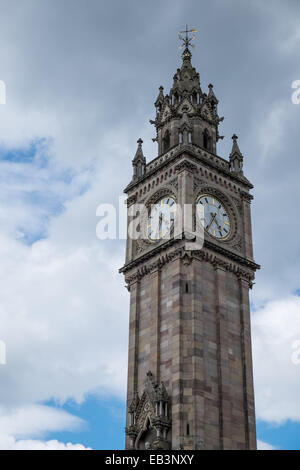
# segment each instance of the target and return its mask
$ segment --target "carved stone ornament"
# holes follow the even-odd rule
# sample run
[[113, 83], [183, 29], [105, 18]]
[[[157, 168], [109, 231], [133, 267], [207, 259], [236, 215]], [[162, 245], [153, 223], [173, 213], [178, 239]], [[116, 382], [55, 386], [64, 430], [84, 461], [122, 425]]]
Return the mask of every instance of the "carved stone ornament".
[[184, 170], [191, 171], [189, 172], [194, 172], [197, 168], [197, 166], [195, 165], [190, 161], [186, 159], [185, 159], [181, 161], [175, 166], [175, 171], [178, 173]]
[[178, 177], [174, 178], [170, 181], [169, 180], [168, 184], [174, 187], [177, 193], [178, 191]]
[[163, 382], [159, 383], [155, 381], [153, 374], [149, 371], [146, 376], [143, 393], [140, 400], [137, 393], [128, 409], [130, 417], [130, 425], [125, 430], [130, 439], [130, 446], [132, 449], [151, 450], [149, 449], [161, 450], [170, 448], [170, 442], [168, 436], [168, 432], [171, 427], [169, 404], [169, 397]]

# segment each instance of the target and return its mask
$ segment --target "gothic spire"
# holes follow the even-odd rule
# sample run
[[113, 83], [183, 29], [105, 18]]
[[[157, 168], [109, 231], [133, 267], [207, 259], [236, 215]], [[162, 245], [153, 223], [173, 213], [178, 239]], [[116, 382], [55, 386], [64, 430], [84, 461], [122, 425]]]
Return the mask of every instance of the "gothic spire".
[[210, 83], [208, 86], [209, 89], [208, 98], [213, 101], [217, 104], [218, 104], [218, 101], [214, 93], [213, 89], [213, 85]]
[[163, 92], [164, 88], [165, 87], [161, 86], [159, 88], [159, 93], [157, 98], [154, 104], [157, 109], [158, 107], [158, 110], [160, 110], [162, 105], [164, 101], [164, 96]]
[[180, 144], [187, 144], [196, 145], [205, 149], [212, 153], [216, 153], [216, 142], [223, 137], [219, 135], [218, 127], [223, 118], [218, 117], [218, 101], [213, 91], [213, 86], [209, 84], [209, 90], [208, 95], [202, 92], [200, 84], [200, 76], [196, 69], [191, 62], [191, 53], [190, 48], [194, 47], [192, 43], [196, 29], [188, 29], [187, 24], [185, 30], [179, 32], [179, 38], [182, 43], [180, 48], [183, 49], [181, 66], [177, 70], [173, 78], [173, 84], [168, 94], [164, 94], [163, 87], [159, 87], [159, 93], [155, 102], [156, 113], [155, 120], [150, 120], [151, 124], [155, 125], [156, 129], [156, 137], [151, 140], [158, 143], [158, 154], [160, 155], [166, 152], [171, 148]]
[[230, 161], [230, 165], [231, 171], [243, 174], [243, 156], [240, 150], [237, 141], [238, 137], [235, 133], [232, 137], [233, 143], [232, 148], [229, 159]]
[[136, 180], [143, 176], [145, 172], [146, 163], [146, 159], [143, 153], [142, 145], [143, 141], [140, 137], [137, 142], [138, 143], [138, 147], [135, 155], [133, 161], [132, 159], [133, 171], [133, 180]]
[[239, 137], [235, 134], [232, 136], [233, 144], [230, 156], [238, 155], [238, 156], [243, 158], [242, 154], [240, 150], [237, 142], [238, 138]]

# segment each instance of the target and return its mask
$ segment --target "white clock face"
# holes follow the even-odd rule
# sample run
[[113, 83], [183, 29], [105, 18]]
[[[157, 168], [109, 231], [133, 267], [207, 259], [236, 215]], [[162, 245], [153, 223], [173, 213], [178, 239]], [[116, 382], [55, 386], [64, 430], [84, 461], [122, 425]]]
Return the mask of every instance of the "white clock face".
[[229, 218], [228, 213], [223, 204], [217, 199], [213, 196], [207, 194], [199, 197], [197, 204], [197, 208], [201, 205], [204, 211], [204, 219], [203, 224], [205, 229], [209, 234], [218, 239], [225, 239], [229, 236], [231, 229], [230, 219]]
[[169, 235], [175, 219], [176, 207], [175, 200], [171, 197], [165, 197], [160, 200], [155, 204], [151, 206], [151, 211], [148, 220], [148, 235], [150, 240], [155, 241], [165, 238]]

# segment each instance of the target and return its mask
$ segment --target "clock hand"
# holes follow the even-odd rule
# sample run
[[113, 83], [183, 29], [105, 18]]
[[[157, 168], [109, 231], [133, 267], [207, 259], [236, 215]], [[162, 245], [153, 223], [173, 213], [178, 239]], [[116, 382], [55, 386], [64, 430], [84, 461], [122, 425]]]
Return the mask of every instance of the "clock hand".
[[155, 221], [153, 220], [152, 222], [153, 236], [154, 234], [153, 239], [159, 240], [158, 239], [160, 238], [159, 234], [160, 234], [161, 221], [161, 217], [159, 215], [159, 219], [157, 224], [153, 222]]
[[217, 214], [215, 213], [216, 214], [211, 213], [211, 220], [208, 226], [207, 226], [206, 230], [209, 230], [210, 227], [215, 219], [215, 218]]
[[158, 227], [159, 235], [161, 238], [162, 223], [163, 219], [163, 215], [164, 214], [160, 213], [159, 218], [159, 225]]
[[[217, 226], [218, 230], [221, 230], [222, 227], [219, 225], [217, 220], [216, 217], [215, 217], [214, 221]], [[217, 215], [216, 213], [215, 215]]]

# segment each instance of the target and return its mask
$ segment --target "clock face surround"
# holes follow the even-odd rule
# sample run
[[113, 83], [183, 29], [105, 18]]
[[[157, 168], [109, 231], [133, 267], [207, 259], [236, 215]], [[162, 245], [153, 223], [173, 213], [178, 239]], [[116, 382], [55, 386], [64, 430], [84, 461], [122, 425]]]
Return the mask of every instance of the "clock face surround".
[[204, 212], [204, 221], [202, 218], [204, 228], [209, 234], [215, 238], [220, 240], [224, 240], [228, 238], [231, 232], [231, 225], [229, 216], [227, 210], [222, 202], [214, 196], [209, 194], [203, 194], [198, 198], [197, 203], [197, 208], [203, 208]]
[[162, 198], [157, 202], [151, 206], [151, 210], [148, 219], [148, 236], [151, 241], [157, 241], [168, 237], [174, 224], [175, 217], [176, 211], [176, 205], [175, 200], [172, 196], [167, 196]]

